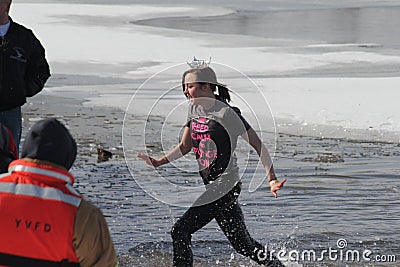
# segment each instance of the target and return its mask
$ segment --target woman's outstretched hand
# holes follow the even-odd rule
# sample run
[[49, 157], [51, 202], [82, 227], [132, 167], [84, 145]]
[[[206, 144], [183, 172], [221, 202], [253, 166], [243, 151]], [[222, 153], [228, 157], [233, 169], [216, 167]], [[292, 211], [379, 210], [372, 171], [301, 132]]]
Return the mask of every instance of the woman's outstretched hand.
[[141, 153], [137, 153], [137, 157], [141, 158], [144, 161], [149, 165], [155, 167], [157, 167], [161, 165], [159, 161], [147, 155]]
[[280, 182], [276, 183], [272, 185], [271, 185], [270, 189], [272, 194], [273, 194], [275, 198], [279, 198], [278, 197], [277, 191], [281, 189], [286, 181], [286, 179], [285, 179]]

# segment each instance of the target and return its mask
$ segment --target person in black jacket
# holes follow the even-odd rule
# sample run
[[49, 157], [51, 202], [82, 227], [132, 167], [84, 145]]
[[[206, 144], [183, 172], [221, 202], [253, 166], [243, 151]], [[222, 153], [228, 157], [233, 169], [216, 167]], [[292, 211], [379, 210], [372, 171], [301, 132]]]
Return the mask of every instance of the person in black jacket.
[[49, 66], [45, 57], [45, 51], [39, 40], [35, 36], [31, 30], [13, 21], [8, 15], [10, 8], [11, 0], [0, 0], [0, 122], [10, 129], [18, 149], [19, 146], [22, 126], [21, 106], [26, 103], [26, 98], [33, 96], [40, 92], [43, 88], [45, 83], [50, 76]]

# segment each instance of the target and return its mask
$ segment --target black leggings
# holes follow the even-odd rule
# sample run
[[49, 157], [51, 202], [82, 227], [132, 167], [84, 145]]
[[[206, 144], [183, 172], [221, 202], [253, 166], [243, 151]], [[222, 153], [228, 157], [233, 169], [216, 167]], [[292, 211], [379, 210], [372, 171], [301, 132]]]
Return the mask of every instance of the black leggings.
[[237, 199], [241, 189], [239, 184], [232, 190], [221, 198], [211, 203], [200, 206], [190, 207], [184, 214], [175, 224], [172, 229], [171, 234], [173, 241], [174, 256], [172, 265], [182, 267], [193, 266], [193, 256], [191, 248], [191, 235], [203, 227], [211, 221], [215, 219], [222, 230], [236, 251], [241, 254], [250, 258], [258, 263], [268, 266], [283, 266], [274, 256], [270, 256], [269, 252], [259, 243], [252, 238], [246, 228], [243, 214]]

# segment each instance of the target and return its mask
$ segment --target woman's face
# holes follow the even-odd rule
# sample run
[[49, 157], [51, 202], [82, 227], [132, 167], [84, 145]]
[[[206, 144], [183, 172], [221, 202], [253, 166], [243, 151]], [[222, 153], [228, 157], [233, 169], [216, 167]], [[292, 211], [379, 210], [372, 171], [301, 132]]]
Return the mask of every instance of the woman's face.
[[204, 97], [206, 97], [204, 93], [205, 91], [202, 87], [197, 81], [197, 75], [193, 73], [187, 73], [185, 77], [184, 82], [185, 86], [184, 87], [184, 91], [183, 91], [185, 95], [193, 105], [197, 98]]

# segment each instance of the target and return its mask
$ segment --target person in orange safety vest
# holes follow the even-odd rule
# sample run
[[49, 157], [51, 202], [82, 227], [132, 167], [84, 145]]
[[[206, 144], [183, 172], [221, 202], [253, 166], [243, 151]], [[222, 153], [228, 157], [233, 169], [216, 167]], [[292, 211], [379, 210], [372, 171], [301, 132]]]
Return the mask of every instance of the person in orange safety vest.
[[26, 138], [22, 148], [21, 159], [11, 162], [8, 169], [8, 173], [0, 175], [0, 266], [27, 266], [31, 267], [74, 266], [87, 267], [91, 266], [112, 267], [117, 266], [117, 258], [106, 221], [100, 210], [92, 204], [84, 200], [82, 196], [73, 188], [74, 178], [68, 171], [75, 160], [77, 152], [77, 145], [65, 126], [55, 119], [44, 119], [33, 125]]

